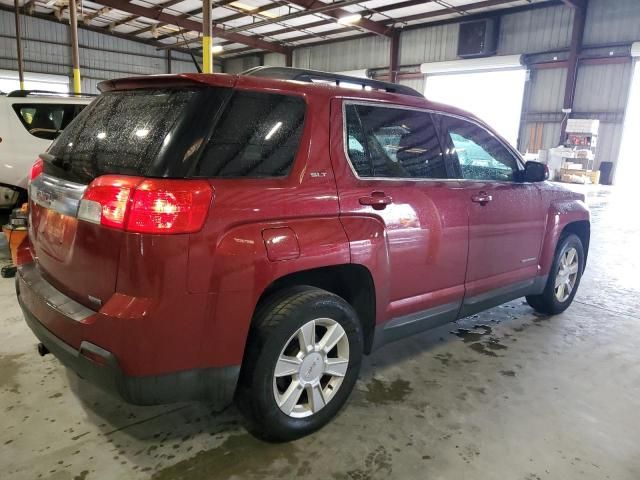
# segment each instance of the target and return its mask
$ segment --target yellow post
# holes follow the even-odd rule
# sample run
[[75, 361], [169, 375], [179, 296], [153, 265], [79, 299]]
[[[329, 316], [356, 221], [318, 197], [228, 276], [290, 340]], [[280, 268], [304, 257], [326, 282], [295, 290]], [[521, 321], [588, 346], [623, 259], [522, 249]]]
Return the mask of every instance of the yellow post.
[[73, 81], [74, 93], [78, 93], [77, 94], [81, 93], [81, 82], [80, 69], [74, 67], [73, 72]]
[[212, 64], [212, 40], [210, 36], [203, 36], [203, 73], [213, 73]]
[[203, 73], [213, 73], [212, 56], [212, 40], [211, 35], [212, 31], [211, 18], [211, 0], [203, 0], [203, 26], [202, 30], [203, 36]]
[[74, 93], [79, 94], [81, 93], [81, 83], [79, 59], [79, 51], [77, 31], [77, 19], [76, 0], [69, 0], [69, 14], [72, 54], [73, 83]]

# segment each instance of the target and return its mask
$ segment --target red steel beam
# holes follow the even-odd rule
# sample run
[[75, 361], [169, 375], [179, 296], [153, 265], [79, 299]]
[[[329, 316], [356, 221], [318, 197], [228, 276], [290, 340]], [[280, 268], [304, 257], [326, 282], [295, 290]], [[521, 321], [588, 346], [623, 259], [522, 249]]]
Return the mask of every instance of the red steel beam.
[[400, 39], [400, 29], [395, 29], [391, 37], [390, 44], [390, 64], [389, 71], [390, 81], [393, 83], [397, 83], [398, 76], [399, 72], [399, 61]]
[[[579, 58], [581, 51], [586, 18], [586, 8], [574, 8], [574, 14], [572, 34], [567, 63], [567, 74], [565, 86], [563, 106], [564, 109], [573, 109], [579, 62]], [[568, 115], [565, 115], [561, 127], [561, 135], [560, 144], [564, 144], [564, 138]]]
[[[181, 28], [191, 30], [197, 32], [202, 32], [202, 23], [165, 13], [156, 9], [142, 6], [128, 2], [124, 0], [100, 0], [100, 4], [138, 16], [157, 20], [164, 23], [175, 25]], [[259, 49], [285, 54], [287, 53], [288, 48], [282, 45], [265, 41], [257, 37], [249, 36], [237, 33], [230, 33], [219, 27], [212, 27], [212, 35]]]

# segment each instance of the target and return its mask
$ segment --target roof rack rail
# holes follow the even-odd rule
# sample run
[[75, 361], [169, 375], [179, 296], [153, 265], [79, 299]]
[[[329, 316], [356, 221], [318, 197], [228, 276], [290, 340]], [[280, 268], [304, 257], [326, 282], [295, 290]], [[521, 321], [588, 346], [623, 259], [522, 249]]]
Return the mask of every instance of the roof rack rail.
[[53, 96], [72, 97], [87, 98], [96, 97], [96, 94], [77, 93], [69, 92], [60, 92], [41, 90], [16, 90], [8, 93], [6, 97], [23, 97], [21, 98], [32, 96]]
[[419, 92], [409, 87], [397, 84], [366, 78], [348, 76], [334, 73], [303, 69], [287, 67], [258, 66], [242, 72], [241, 75], [307, 82], [312, 83], [331, 83], [339, 87], [342, 83], [346, 83], [350, 85], [360, 85], [363, 89], [367, 87], [371, 89], [412, 96], [423, 97]]

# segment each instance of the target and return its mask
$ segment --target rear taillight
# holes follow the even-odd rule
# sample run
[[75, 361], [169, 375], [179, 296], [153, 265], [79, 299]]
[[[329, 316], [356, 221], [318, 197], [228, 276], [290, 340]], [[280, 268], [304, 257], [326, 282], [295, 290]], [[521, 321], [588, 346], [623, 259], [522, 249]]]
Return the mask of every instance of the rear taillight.
[[201, 229], [206, 218], [212, 197], [212, 189], [205, 180], [144, 179], [137, 177], [107, 175], [96, 179], [88, 187], [80, 203], [78, 218], [94, 223], [131, 232], [159, 234], [191, 233]]
[[29, 176], [29, 182], [32, 182], [34, 180], [43, 173], [43, 166], [44, 164], [42, 159], [38, 158], [34, 163], [31, 168]]

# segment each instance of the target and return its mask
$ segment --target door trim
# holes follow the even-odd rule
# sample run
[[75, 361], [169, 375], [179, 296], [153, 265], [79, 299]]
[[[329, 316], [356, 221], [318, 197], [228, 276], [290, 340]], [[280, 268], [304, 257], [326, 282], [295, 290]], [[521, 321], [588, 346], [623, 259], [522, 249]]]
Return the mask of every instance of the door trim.
[[386, 344], [403, 338], [418, 333], [435, 328], [444, 324], [455, 321], [461, 306], [462, 300], [430, 308], [414, 313], [394, 318], [380, 325], [376, 326], [374, 333], [374, 338], [372, 347], [372, 351]]
[[371, 352], [387, 344], [415, 334], [423, 332], [508, 302], [524, 296], [540, 294], [544, 290], [548, 276], [543, 275], [492, 290], [466, 299], [445, 304], [414, 313], [394, 318], [375, 327], [374, 336]]
[[539, 294], [544, 290], [548, 277], [544, 275], [521, 281], [502, 287], [497, 288], [471, 297], [465, 297], [462, 303], [458, 318], [463, 318], [524, 296]]

